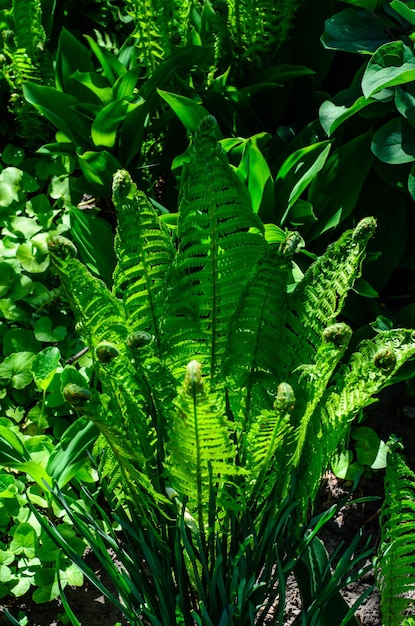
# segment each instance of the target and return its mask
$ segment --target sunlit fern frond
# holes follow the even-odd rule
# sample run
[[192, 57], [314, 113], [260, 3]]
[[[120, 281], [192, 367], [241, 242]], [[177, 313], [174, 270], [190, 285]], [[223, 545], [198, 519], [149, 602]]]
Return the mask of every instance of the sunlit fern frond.
[[238, 305], [242, 289], [247, 276], [266, 247], [261, 220], [253, 213], [248, 192], [228, 164], [226, 156], [216, 139], [216, 121], [210, 116], [202, 121], [194, 140], [187, 184], [181, 201], [177, 232], [179, 247], [172, 273], [165, 332], [166, 342], [166, 353], [175, 372], [183, 371], [189, 361], [194, 357], [200, 361], [211, 381], [215, 381], [220, 372], [227, 347], [229, 322]]
[[390, 381], [391, 377], [407, 359], [415, 355], [415, 338], [412, 330], [394, 329], [379, 333], [374, 339], [361, 342], [348, 361], [340, 366], [333, 377], [333, 383], [328, 386], [309, 421], [309, 430], [304, 441], [304, 446], [298, 463], [299, 474], [304, 480], [299, 485], [299, 497], [305, 503], [311, 503], [316, 494], [322, 473], [327, 466], [332, 456], [344, 442], [352, 422], [362, 408], [373, 402], [373, 396], [377, 393]]
[[376, 223], [373, 218], [366, 218], [360, 222], [356, 229], [344, 233], [339, 240], [330, 245], [322, 256], [314, 263], [310, 267], [294, 291], [289, 306], [287, 321], [288, 328], [285, 339], [287, 373], [291, 373], [295, 366], [302, 364], [312, 364], [317, 350], [320, 344], [323, 330], [329, 325], [334, 323], [342, 308], [346, 296], [360, 274], [361, 264], [365, 254], [366, 246], [375, 229]]
[[103, 421], [107, 429], [114, 428], [114, 437], [120, 430], [133, 448], [140, 452], [143, 464], [142, 470], [155, 466], [156, 435], [152, 425], [148, 404], [150, 392], [135, 365], [135, 358], [132, 352], [129, 330], [122, 303], [108, 290], [103, 282], [91, 275], [75, 256], [76, 250], [72, 243], [63, 237], [57, 236], [49, 240], [49, 251], [67, 294], [73, 305], [74, 311], [80, 322], [82, 333], [90, 349], [102, 387], [102, 400], [106, 399], [107, 405]]
[[[290, 422], [290, 416], [295, 404], [295, 398], [292, 388], [286, 383], [281, 383], [278, 387], [272, 410], [264, 409], [253, 421], [244, 443], [247, 467], [250, 479], [249, 483], [252, 490], [250, 497], [254, 497], [260, 501], [266, 500], [271, 491], [279, 492], [281, 499], [285, 496], [290, 482], [290, 471], [292, 464], [292, 442], [294, 430]], [[276, 483], [280, 485], [276, 490]]]
[[226, 483], [235, 475], [234, 459], [235, 451], [231, 441], [232, 429], [226, 418], [225, 409], [221, 395], [205, 387], [200, 363], [194, 360], [187, 365], [185, 380], [178, 392], [175, 408], [170, 418], [169, 439], [167, 446], [166, 468], [170, 487], [178, 493], [181, 500], [188, 497], [188, 509], [198, 519], [199, 529], [202, 533], [207, 519], [207, 509], [210, 498], [210, 488], [212, 483], [218, 491], [217, 502], [221, 502], [220, 491], [226, 488]]
[[86, 267], [76, 258], [77, 252], [76, 248], [67, 238], [56, 236], [50, 239], [48, 244], [50, 256], [58, 272], [66, 294], [72, 305], [81, 327], [81, 331], [87, 342], [92, 349], [102, 341], [113, 342], [117, 343], [121, 336], [126, 339], [128, 332], [126, 325], [126, 318], [122, 304], [118, 299], [109, 292], [102, 281], [92, 276]]
[[144, 467], [139, 452], [131, 447], [125, 433], [113, 428], [108, 428], [104, 422], [99, 418], [99, 414], [103, 415], [101, 406], [93, 418], [94, 422], [101, 434], [95, 445], [94, 452], [99, 461], [99, 470], [100, 476], [106, 479], [108, 493], [114, 496], [115, 506], [124, 504], [129, 500], [133, 506], [145, 522], [154, 525], [154, 513], [164, 505], [169, 503], [159, 490], [155, 488], [146, 472], [138, 468]]
[[380, 518], [381, 538], [375, 561], [375, 569], [376, 583], [380, 592], [380, 602], [383, 626], [402, 626], [405, 622], [404, 615], [415, 615], [415, 474], [406, 464], [400, 452], [401, 444], [393, 442], [388, 457], [385, 480], [385, 499], [382, 505]]
[[117, 213], [117, 233], [115, 241], [115, 249], [118, 260], [114, 275], [114, 294], [123, 300], [129, 326], [133, 332], [144, 331], [154, 335], [159, 350], [161, 342], [161, 321], [165, 313], [165, 295], [166, 277], [173, 259], [174, 251], [169, 233], [158, 217], [154, 209], [144, 194], [139, 192], [126, 171], [118, 171], [114, 177], [113, 190], [113, 198]]
[[292, 258], [300, 238], [297, 233], [289, 233], [280, 246], [270, 245], [251, 270], [244, 286], [238, 306], [230, 321], [226, 354], [223, 371], [226, 376], [231, 378], [236, 389], [246, 388], [242, 409], [244, 416], [243, 423], [246, 427], [251, 411], [255, 412], [255, 401], [252, 396], [256, 382], [260, 394], [258, 406], [264, 407], [264, 400], [267, 394], [271, 398], [276, 392], [276, 381], [281, 380], [282, 369], [280, 346], [282, 339], [287, 309], [287, 280]]
[[313, 446], [318, 445], [322, 434], [322, 427], [319, 407], [336, 367], [345, 353], [352, 335], [351, 329], [345, 323], [335, 323], [325, 328], [321, 336], [320, 345], [315, 352], [314, 363], [299, 366], [293, 373], [296, 378], [295, 390], [297, 399], [296, 412], [294, 422], [297, 427], [297, 434], [296, 449], [294, 453], [294, 465], [297, 466], [302, 456], [309, 460], [312, 451], [308, 449], [310, 445]]

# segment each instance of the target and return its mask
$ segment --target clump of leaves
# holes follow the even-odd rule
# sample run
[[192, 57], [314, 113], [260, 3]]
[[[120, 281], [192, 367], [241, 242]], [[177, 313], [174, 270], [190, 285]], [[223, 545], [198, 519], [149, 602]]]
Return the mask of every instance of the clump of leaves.
[[[229, 562], [244, 551], [268, 519], [278, 520], [282, 504], [293, 499], [299, 504], [292, 516], [291, 541], [295, 543], [313, 505], [323, 471], [347, 435], [352, 420], [415, 351], [414, 333], [410, 330], [388, 330], [360, 343], [347, 360], [343, 360], [352, 334], [348, 325], [336, 321], [346, 296], [360, 272], [366, 246], [375, 229], [374, 219], [368, 217], [330, 246], [288, 294], [293, 257], [301, 241], [298, 233], [266, 228], [252, 210], [248, 192], [231, 169], [216, 139], [216, 122], [211, 116], [201, 122], [193, 143], [175, 232], [169, 229], [125, 171], [118, 172], [114, 180], [114, 201], [119, 216], [115, 248], [118, 260], [112, 293], [78, 261], [74, 245], [61, 236], [51, 238], [48, 247], [94, 360], [102, 388], [64, 387], [64, 397], [87, 415], [100, 431], [101, 472], [120, 501], [130, 504], [138, 527], [129, 528], [146, 560], [145, 543], [163, 545], [173, 581], [180, 577], [187, 590], [175, 598], [184, 623], [218, 623], [234, 603], [234, 596], [225, 594], [215, 574], [220, 560]], [[172, 602], [158, 586], [158, 566], [147, 552], [153, 592], [143, 588], [137, 580], [137, 599], [128, 606], [132, 616], [143, 612], [154, 625], [167, 620], [161, 601]], [[251, 604], [249, 594], [240, 602], [240, 624], [247, 613], [252, 621], [261, 602]], [[96, 547], [87, 519], [77, 507], [72, 515]], [[187, 557], [180, 561], [180, 545], [185, 542]], [[260, 563], [252, 584], [262, 579]], [[177, 523], [169, 521], [177, 510]], [[230, 535], [232, 550], [226, 546]]]

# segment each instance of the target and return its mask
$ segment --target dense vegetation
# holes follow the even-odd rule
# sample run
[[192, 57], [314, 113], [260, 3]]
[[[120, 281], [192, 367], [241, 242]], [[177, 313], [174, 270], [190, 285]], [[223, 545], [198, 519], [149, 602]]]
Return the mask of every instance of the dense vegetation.
[[[61, 596], [67, 622], [80, 624], [65, 595], [65, 585], [83, 585], [85, 575], [95, 583], [131, 624], [177, 625], [284, 624], [286, 582], [294, 573], [303, 603], [295, 624], [358, 624], [339, 591], [366, 571], [364, 562], [373, 557], [384, 625], [411, 624], [409, 591], [414, 590], [414, 476], [395, 437], [386, 443], [362, 423], [365, 408], [382, 388], [401, 379], [411, 394], [414, 374], [415, 320], [411, 273], [415, 266], [413, 203], [415, 196], [414, 134], [415, 14], [412, 3], [399, 0], [301, 1], [263, 0], [254, 7], [242, 0], [185, 2], [6, 0], [2, 3], [0, 229], [0, 329], [3, 350], [0, 366], [0, 597], [31, 595], [38, 604]], [[362, 476], [383, 468], [388, 491], [381, 509], [381, 540], [376, 554], [356, 536], [339, 561], [329, 558], [317, 533], [345, 502], [322, 513], [314, 509], [321, 478], [327, 468], [352, 482], [351, 497]], [[107, 589], [82, 558], [88, 546], [111, 578], [114, 589]], [[24, 625], [26, 617], [6, 613], [11, 623]]]

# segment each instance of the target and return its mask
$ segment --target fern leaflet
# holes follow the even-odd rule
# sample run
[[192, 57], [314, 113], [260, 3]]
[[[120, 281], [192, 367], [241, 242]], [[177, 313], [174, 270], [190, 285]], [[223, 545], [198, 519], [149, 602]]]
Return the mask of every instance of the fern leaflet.
[[398, 449], [400, 445], [394, 441], [389, 454], [385, 482], [385, 499], [382, 505], [381, 514], [381, 541], [378, 551], [378, 556], [375, 562], [375, 572], [377, 585], [380, 591], [381, 601], [382, 625], [387, 626], [399, 626], [404, 623], [403, 614], [412, 609], [411, 614], [414, 615], [415, 601], [407, 593], [415, 591], [415, 475], [405, 463]]

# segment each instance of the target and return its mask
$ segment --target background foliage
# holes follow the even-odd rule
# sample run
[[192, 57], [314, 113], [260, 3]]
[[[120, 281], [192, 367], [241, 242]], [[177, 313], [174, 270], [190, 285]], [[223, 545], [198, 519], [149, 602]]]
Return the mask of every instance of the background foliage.
[[[46, 240], [50, 233], [70, 235], [87, 267], [110, 286], [115, 262], [113, 249], [114, 213], [110, 189], [113, 172], [125, 166], [172, 228], [177, 221], [174, 212], [188, 181], [188, 136], [208, 112], [219, 121], [218, 136], [240, 180], [248, 189], [254, 210], [267, 225], [267, 237], [280, 237], [278, 227], [296, 228], [304, 238], [307, 247], [296, 257], [291, 284], [295, 284], [311, 263], [343, 229], [354, 227], [363, 216], [374, 215], [379, 223], [364, 265], [364, 272], [346, 301], [342, 317], [356, 329], [351, 346], [391, 327], [414, 327], [413, 172], [413, 50], [414, 12], [410, 2], [378, 0], [279, 2], [277, 15], [273, 2], [263, 0], [252, 14], [246, 2], [164, 3], [162, 12], [157, 2], [87, 0], [83, 2], [3, 0], [0, 20], [3, 34], [0, 71], [1, 122], [0, 223], [2, 231], [0, 271], [2, 360], [0, 364], [2, 427], [14, 434], [35, 460], [31, 472], [17, 475], [4, 472], [4, 524], [6, 560], [3, 565], [26, 581], [17, 588], [21, 594], [29, 584], [57, 593], [56, 578], [33, 574], [46, 565], [37, 554], [26, 572], [18, 531], [13, 559], [7, 546], [29, 514], [23, 485], [41, 498], [38, 481], [44, 470], [57, 477], [63, 466], [52, 452], [77, 415], [78, 407], [68, 407], [61, 394], [64, 383], [83, 386], [91, 380], [91, 357], [79, 354], [84, 348], [49, 261]], [[91, 432], [78, 446], [82, 453], [77, 476], [94, 492], [95, 471], [82, 458], [93, 442]], [[372, 431], [370, 455], [358, 454], [358, 469], [385, 463], [377, 456], [383, 445]], [[31, 532], [27, 550], [40, 550], [46, 537], [36, 525], [36, 540]], [[76, 500], [73, 466], [60, 487]], [[411, 391], [412, 362], [398, 374]], [[349, 461], [343, 462], [342, 473], [352, 472]], [[50, 510], [51, 504], [39, 499], [38, 507]], [[153, 19], [162, 13], [166, 21]], [[63, 514], [62, 502], [55, 510]], [[9, 593], [11, 582], [1, 592]]]

